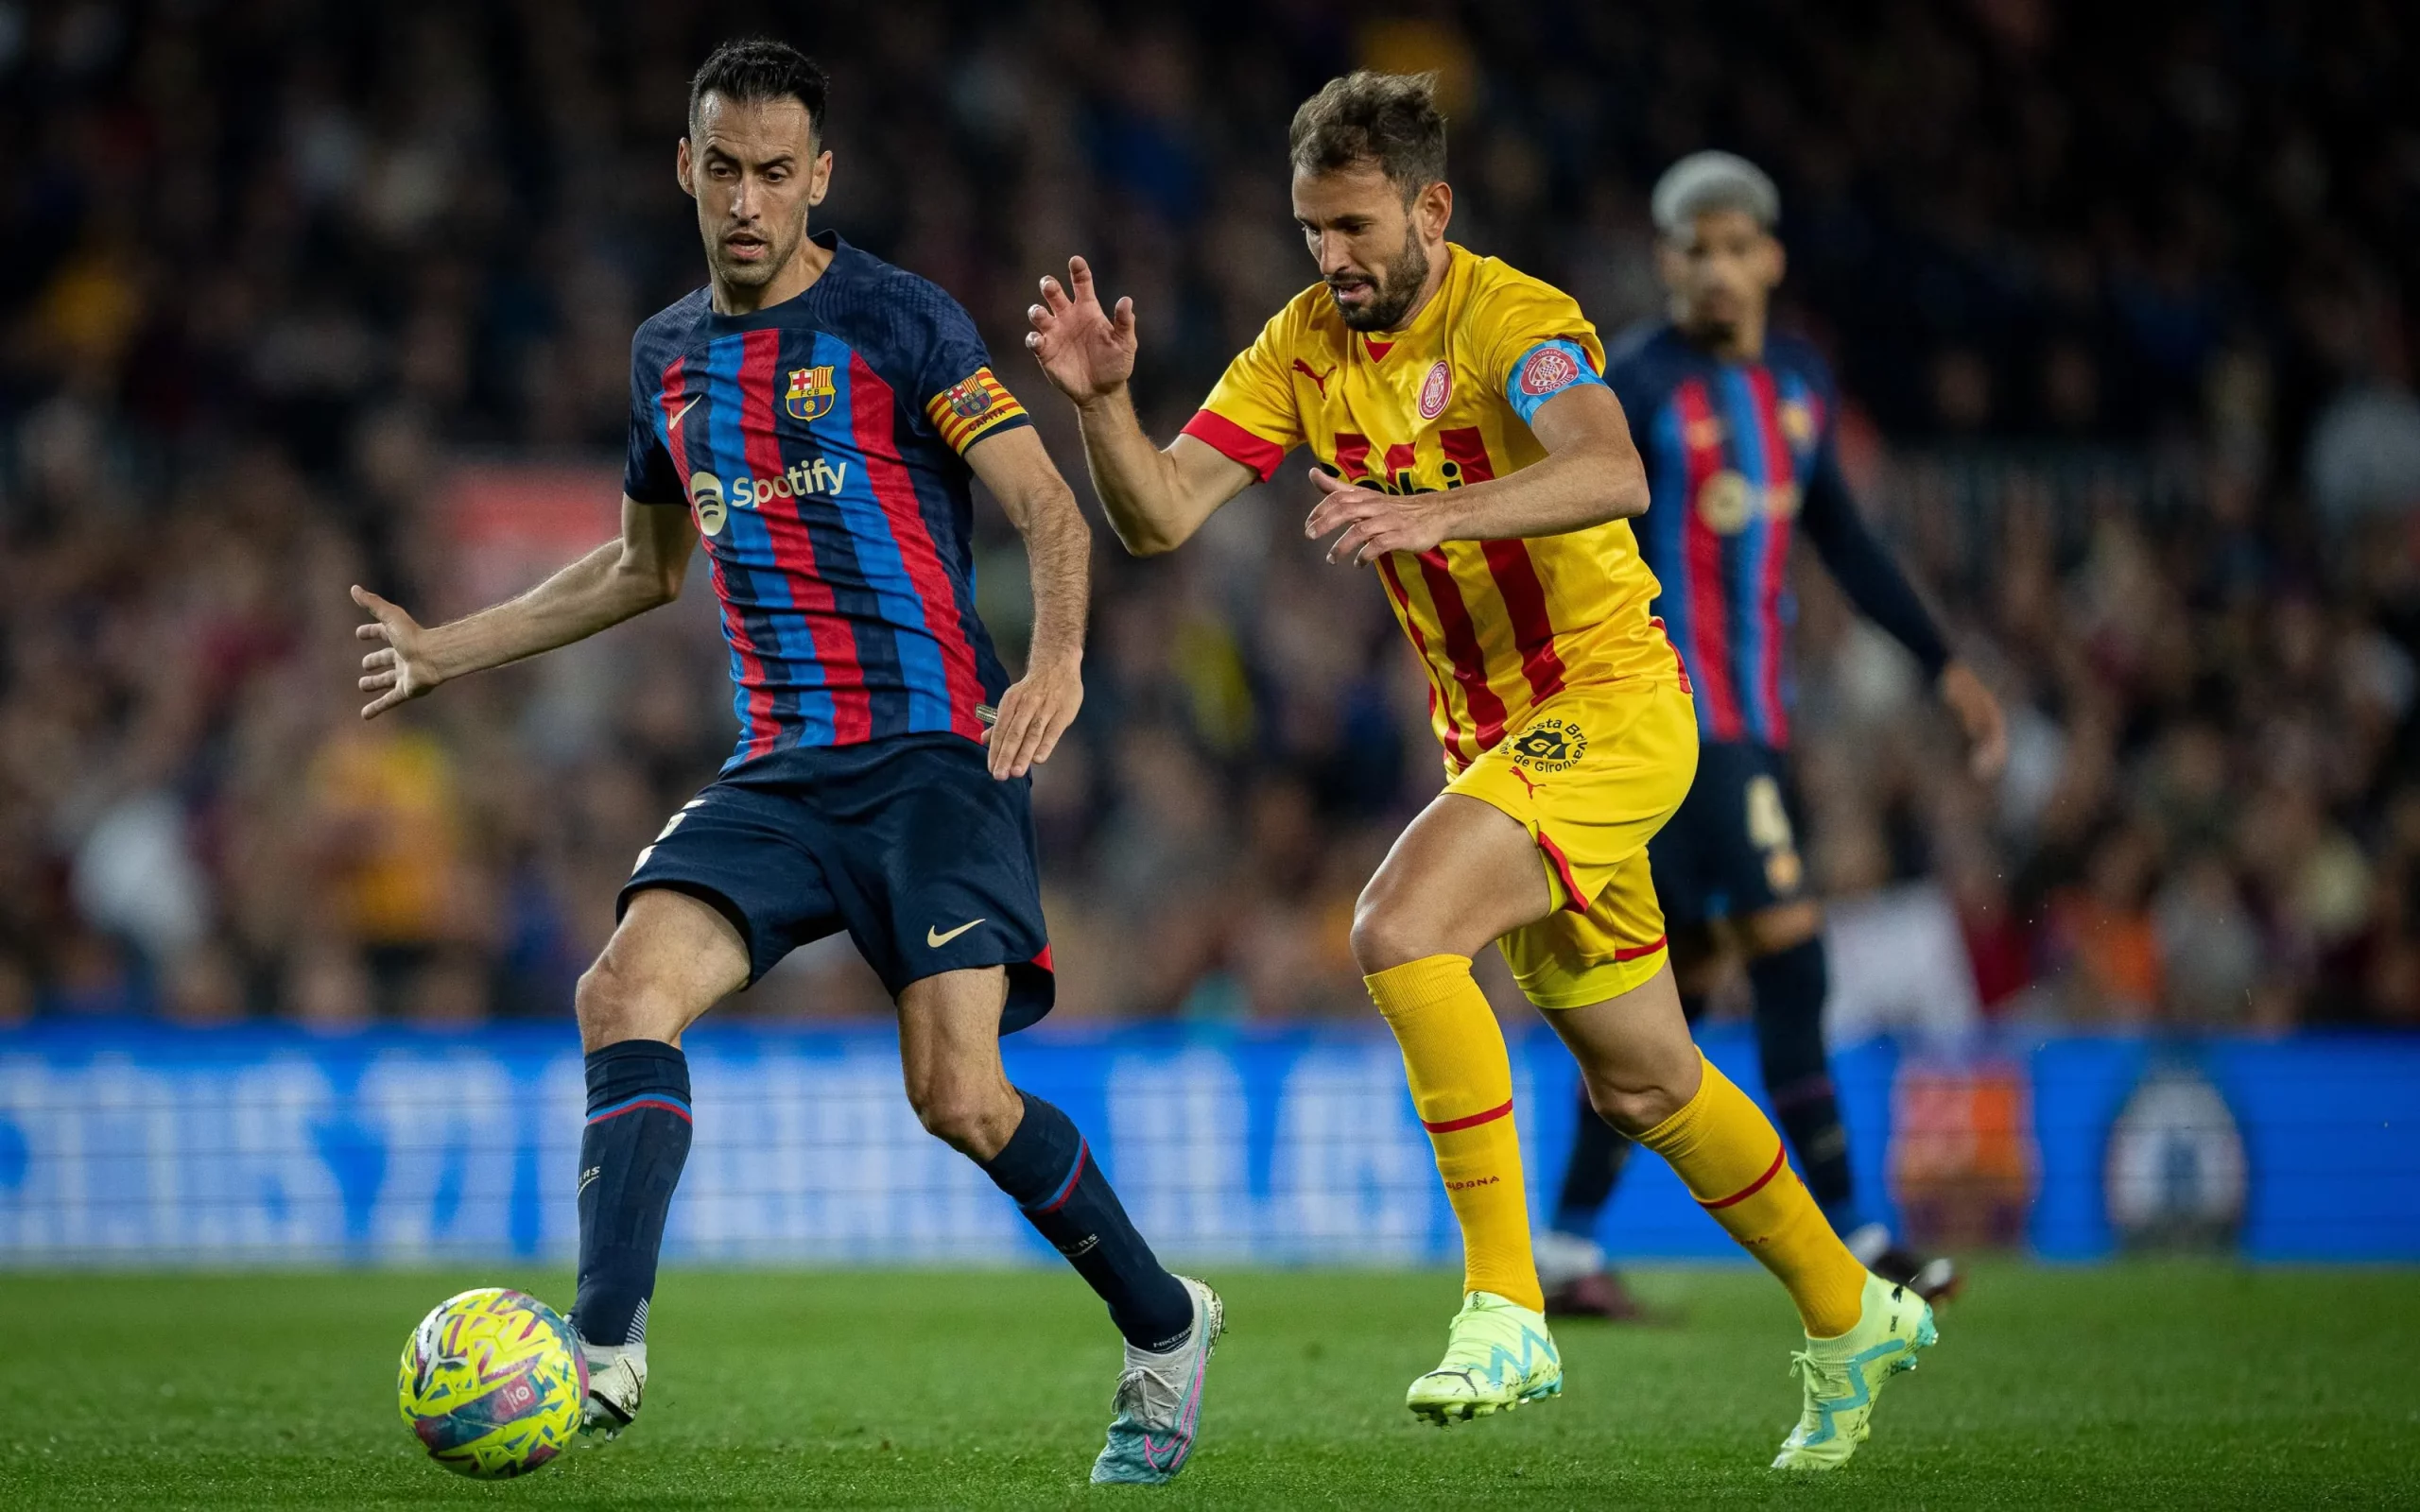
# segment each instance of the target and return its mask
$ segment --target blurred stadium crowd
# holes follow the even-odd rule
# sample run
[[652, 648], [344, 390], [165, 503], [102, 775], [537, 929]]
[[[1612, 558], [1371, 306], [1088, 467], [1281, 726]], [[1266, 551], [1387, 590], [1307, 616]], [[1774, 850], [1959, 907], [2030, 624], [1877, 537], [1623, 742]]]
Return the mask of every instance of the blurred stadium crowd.
[[[377, 7], [276, 0], [0, 2], [0, 1016], [155, 1011], [191, 1022], [275, 1013], [316, 1023], [562, 1014], [633, 854], [727, 752], [734, 726], [701, 573], [678, 609], [361, 726], [346, 585], [361, 580], [427, 616], [463, 611], [498, 580], [479, 543], [514, 527], [510, 463], [594, 469], [596, 500], [560, 553], [610, 530], [631, 326], [700, 279], [695, 229], [670, 175], [688, 68], [726, 33], [765, 29], [809, 46], [833, 69], [837, 180], [820, 222], [943, 284], [972, 309], [1074, 477], [1071, 425], [1019, 348], [1034, 279], [1081, 249], [1141, 308], [1147, 365], [1136, 387], [1163, 435], [1310, 269], [1288, 217], [1282, 141], [1296, 100], [1347, 65], [1439, 69], [1452, 111], [1458, 239], [1565, 285], [1608, 334], [1659, 307], [1643, 191], [1673, 156], [1716, 144], [1756, 157], [1782, 181], [1792, 266], [1784, 317], [1826, 345], [1856, 404], [1846, 439], [1864, 496], [2015, 717], [2015, 762], [1997, 792], [1974, 787], [1909, 664], [1809, 576], [1800, 629], [1803, 773], [1816, 873], [1843, 896], [1933, 879], [1954, 903], [1988, 1011], [2080, 1022], [2420, 1022], [2420, 405], [2411, 384], [2420, 284], [2420, 26], [2384, 0], [2100, 7], [2038, 0], [1865, 4], [1319, 4], [692, 6], [531, 0]], [[1406, 814], [1441, 782], [1414, 668], [1372, 585], [1319, 564], [1295, 529], [1308, 490], [1289, 469], [1172, 558], [1134, 564], [1103, 540], [1086, 713], [1037, 788], [1065, 1013], [1294, 1017], [1363, 1011], [1345, 941], [1350, 901]], [[808, 953], [748, 995], [768, 1015], [878, 1012], [880, 992], [842, 942]], [[1010, 652], [1023, 642], [1022, 560], [996, 516], [985, 524], [986, 613]], [[506, 480], [465, 507], [464, 460]]]

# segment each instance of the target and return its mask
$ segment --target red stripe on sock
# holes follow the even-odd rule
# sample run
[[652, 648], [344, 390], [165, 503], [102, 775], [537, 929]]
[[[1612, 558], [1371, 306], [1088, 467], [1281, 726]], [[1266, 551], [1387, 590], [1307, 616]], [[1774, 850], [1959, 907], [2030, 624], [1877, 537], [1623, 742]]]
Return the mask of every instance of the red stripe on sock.
[[1749, 1186], [1726, 1197], [1711, 1201], [1701, 1201], [1701, 1206], [1711, 1211], [1730, 1206], [1746, 1199], [1764, 1188], [1783, 1168], [1786, 1161], [1786, 1146], [1777, 1146], [1776, 1157], [1767, 1171]]
[[1463, 1118], [1434, 1123], [1423, 1121], [1423, 1127], [1430, 1133], [1451, 1132], [1482, 1125], [1509, 1115], [1513, 1111], [1513, 1102], [1509, 1100], [1499, 1107]]

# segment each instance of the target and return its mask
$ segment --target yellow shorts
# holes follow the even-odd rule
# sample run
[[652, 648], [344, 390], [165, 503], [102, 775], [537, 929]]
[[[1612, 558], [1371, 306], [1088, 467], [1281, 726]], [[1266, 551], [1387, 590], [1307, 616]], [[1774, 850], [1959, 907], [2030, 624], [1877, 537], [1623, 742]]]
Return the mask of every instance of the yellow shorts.
[[1558, 907], [1550, 916], [1501, 936], [1497, 943], [1524, 994], [1540, 1008], [1571, 1008], [1619, 996], [1651, 979], [1667, 960], [1664, 920], [1651, 877], [1647, 846], [1688, 793], [1698, 762], [1698, 723], [1690, 694], [1674, 681], [1643, 679], [1632, 683], [1572, 690], [1534, 711], [1517, 733], [1495, 747], [1447, 784], [1446, 791], [1484, 800], [1520, 822], [1535, 839]]

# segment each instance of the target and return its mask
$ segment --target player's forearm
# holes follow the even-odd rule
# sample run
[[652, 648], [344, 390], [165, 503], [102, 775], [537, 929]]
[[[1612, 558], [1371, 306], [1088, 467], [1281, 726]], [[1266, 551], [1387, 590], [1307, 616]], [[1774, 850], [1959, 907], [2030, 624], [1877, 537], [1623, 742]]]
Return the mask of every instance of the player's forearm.
[[1128, 390], [1122, 387], [1113, 393], [1077, 406], [1089, 473], [1114, 531], [1131, 555], [1149, 556], [1170, 551], [1186, 541], [1201, 522], [1185, 510], [1173, 459], [1153, 443], [1141, 426]]
[[1577, 449], [1556, 453], [1506, 477], [1454, 490], [1433, 496], [1446, 514], [1445, 540], [1498, 540], [1559, 535], [1645, 513], [1650, 496], [1643, 467], [1634, 451], [1616, 453]]
[[677, 596], [679, 581], [634, 553], [621, 541], [608, 541], [515, 598], [426, 631], [426, 652], [440, 677], [449, 679], [526, 659], [588, 637]]
[[1072, 492], [1055, 480], [1052, 488], [1010, 508], [1012, 522], [1023, 536], [1027, 550], [1034, 607], [1033, 624], [1028, 656], [1029, 664], [1080, 658], [1089, 599], [1089, 557], [1092, 535]]

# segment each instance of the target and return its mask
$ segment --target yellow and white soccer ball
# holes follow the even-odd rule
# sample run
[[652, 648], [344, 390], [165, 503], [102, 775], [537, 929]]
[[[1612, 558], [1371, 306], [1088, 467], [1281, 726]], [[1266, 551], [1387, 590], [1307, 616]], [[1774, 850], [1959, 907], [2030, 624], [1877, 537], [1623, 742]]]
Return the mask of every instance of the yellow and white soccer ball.
[[481, 1479], [510, 1478], [541, 1467], [571, 1444], [580, 1426], [589, 1378], [585, 1360], [572, 1327], [549, 1306], [521, 1292], [484, 1287], [453, 1297], [433, 1309], [411, 1334], [403, 1354], [398, 1386], [402, 1417], [437, 1462], [458, 1473]]

